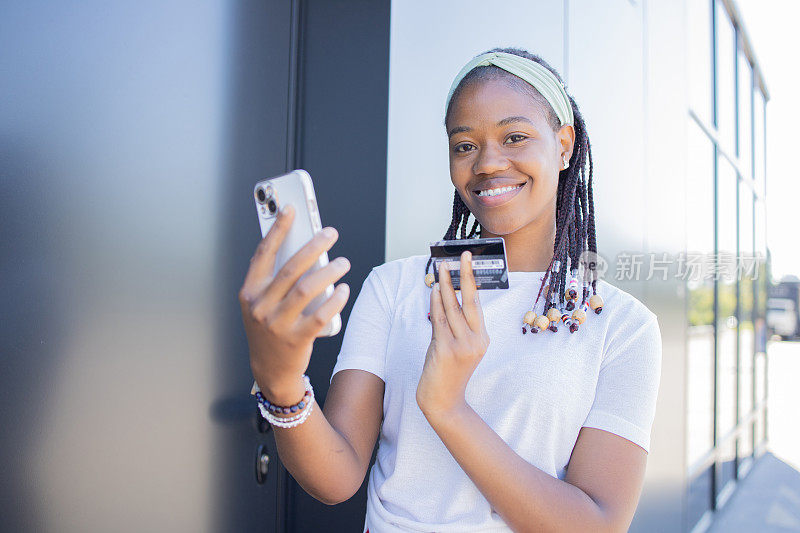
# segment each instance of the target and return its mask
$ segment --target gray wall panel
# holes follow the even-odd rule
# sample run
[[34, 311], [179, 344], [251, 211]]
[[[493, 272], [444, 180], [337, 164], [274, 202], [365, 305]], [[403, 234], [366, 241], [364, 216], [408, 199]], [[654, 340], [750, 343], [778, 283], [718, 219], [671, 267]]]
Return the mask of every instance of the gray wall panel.
[[[389, 43], [389, 2], [369, 0], [310, 0], [304, 4], [303, 73], [302, 89], [303, 105], [299, 125], [301, 153], [299, 162], [313, 177], [323, 224], [336, 227], [341, 237], [328, 253], [330, 260], [343, 255], [351, 261], [352, 268], [338, 281], [350, 284], [350, 297], [342, 314], [343, 332], [347, 326], [350, 310], [370, 269], [385, 262], [385, 229]], [[350, 500], [333, 507], [322, 505], [295, 484], [291, 494], [289, 531], [318, 531], [321, 523], [330, 531], [361, 531], [366, 510], [367, 476], [359, 490]], [[308, 374], [315, 388], [315, 394], [326, 395], [343, 334], [316, 340]]]
[[209, 465], [213, 437], [206, 410], [213, 394], [214, 326], [214, 266], [218, 226], [215, 205], [221, 170], [227, 11], [222, 3], [142, 2], [134, 4], [25, 2], [5, 5], [0, 30], [0, 138], [3, 212], [2, 247], [2, 412], [3, 529], [19, 531], [70, 531], [209, 530], [209, 514], [214, 512]]
[[[322, 523], [361, 527], [364, 498], [333, 509], [310, 498], [280, 468], [271, 433], [257, 432], [258, 410], [249, 392], [252, 378], [236, 295], [260, 236], [251, 191], [256, 180], [304, 165], [317, 181], [324, 223], [336, 226], [343, 236], [331, 254], [349, 256], [354, 267], [344, 279], [354, 288], [344, 319], [369, 268], [384, 261], [388, 2], [233, 1], [202, 3], [176, 2], [78, 3], [30, 2], [4, 5], [0, 26], [0, 276], [3, 300], [0, 310], [0, 423], [5, 430], [0, 441], [0, 529], [12, 531], [313, 531]], [[309, 371], [322, 404], [342, 335], [320, 341]], [[255, 483], [255, 450], [260, 443], [269, 447], [273, 458], [265, 485]], [[307, 9], [298, 43], [308, 48], [307, 62], [292, 46], [291, 15], [301, 4]], [[288, 140], [290, 95], [300, 98], [296, 155]], [[292, 53], [309, 78], [295, 87], [289, 85]], [[283, 509], [301, 516], [288, 523]]]

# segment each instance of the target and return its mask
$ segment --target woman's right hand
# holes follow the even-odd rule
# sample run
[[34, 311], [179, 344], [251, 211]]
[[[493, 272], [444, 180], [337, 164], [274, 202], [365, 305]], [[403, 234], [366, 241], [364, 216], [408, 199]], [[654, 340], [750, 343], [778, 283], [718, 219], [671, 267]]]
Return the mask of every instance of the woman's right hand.
[[332, 295], [311, 315], [303, 315], [302, 310], [329, 285], [343, 276], [351, 268], [347, 258], [341, 257], [299, 280], [324, 252], [331, 248], [338, 238], [338, 233], [332, 226], [316, 233], [314, 237], [287, 261], [283, 267], [273, 276], [276, 254], [287, 234], [294, 218], [294, 209], [290, 206], [280, 212], [276, 221], [258, 245], [238, 296], [249, 346], [251, 368], [256, 381], [265, 394], [296, 385], [308, 367], [316, 334], [346, 305], [350, 288], [345, 282], [337, 285]]

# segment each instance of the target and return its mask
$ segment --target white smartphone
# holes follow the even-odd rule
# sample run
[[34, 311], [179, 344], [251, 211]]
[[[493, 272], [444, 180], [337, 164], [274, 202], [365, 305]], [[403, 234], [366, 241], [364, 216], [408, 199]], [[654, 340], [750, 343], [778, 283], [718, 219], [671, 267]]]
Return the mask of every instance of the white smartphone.
[[[314, 235], [322, 229], [321, 219], [312, 180], [308, 172], [302, 169], [296, 169], [289, 173], [260, 181], [254, 186], [254, 198], [263, 239], [276, 220], [278, 213], [283, 206], [291, 203], [295, 209], [294, 219], [288, 233], [277, 252], [273, 275], [277, 273], [290, 258], [312, 239]], [[333, 284], [329, 284], [326, 289], [311, 301], [303, 310], [304, 315], [312, 314], [333, 295], [334, 288]], [[337, 313], [316, 336], [327, 337], [336, 335], [340, 331], [342, 323], [340, 313]], [[324, 250], [317, 260], [300, 278], [318, 270], [329, 263], [328, 253]], [[259, 390], [258, 385], [254, 382], [251, 394]]]
[[[320, 215], [312, 180], [308, 172], [302, 169], [297, 169], [287, 174], [259, 181], [254, 188], [254, 196], [261, 232], [263, 238], [275, 222], [278, 212], [285, 205], [291, 203], [295, 210], [294, 220], [290, 229], [277, 253], [273, 275], [278, 272], [287, 261], [314, 237], [322, 228]], [[326, 289], [311, 301], [303, 310], [303, 315], [310, 315], [333, 295], [334, 288], [333, 284], [329, 284]], [[341, 330], [341, 317], [338, 312], [320, 332], [316, 337], [328, 337], [336, 335]], [[324, 250], [315, 263], [302, 275], [301, 279], [327, 265], [330, 259]]]

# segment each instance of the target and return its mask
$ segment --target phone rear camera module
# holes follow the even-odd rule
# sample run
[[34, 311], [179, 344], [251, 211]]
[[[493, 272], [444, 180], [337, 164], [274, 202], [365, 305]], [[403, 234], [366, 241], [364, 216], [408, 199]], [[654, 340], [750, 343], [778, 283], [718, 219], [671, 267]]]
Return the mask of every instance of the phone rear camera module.
[[267, 196], [265, 191], [264, 188], [259, 187], [256, 192], [256, 197], [258, 202], [262, 204], [265, 203], [266, 199]]
[[276, 213], [277, 211], [277, 206], [274, 200], [270, 199], [268, 203], [267, 204], [269, 211], [271, 215]]

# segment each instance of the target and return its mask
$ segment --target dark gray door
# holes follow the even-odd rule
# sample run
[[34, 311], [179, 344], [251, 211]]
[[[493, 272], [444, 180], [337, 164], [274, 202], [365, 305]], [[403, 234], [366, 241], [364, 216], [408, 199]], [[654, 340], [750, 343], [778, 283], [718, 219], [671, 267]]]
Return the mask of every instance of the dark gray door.
[[[358, 530], [363, 522], [365, 487], [349, 502], [330, 508], [309, 497], [280, 466], [270, 432], [260, 422], [249, 389], [252, 381], [236, 295], [259, 235], [251, 194], [254, 181], [300, 166], [313, 175], [324, 223], [336, 226], [342, 236], [330, 254], [348, 256], [354, 266], [343, 279], [353, 288], [343, 321], [370, 267], [383, 262], [388, 78], [389, 2], [350, 1], [110, 2], [58, 3], [35, 1], [5, 5], [0, 20], [0, 329], [0, 454], [2, 530], [16, 531], [279, 531]], [[342, 335], [317, 342], [309, 374], [322, 404]], [[271, 459], [263, 484], [256, 482], [256, 451], [262, 446]]]

